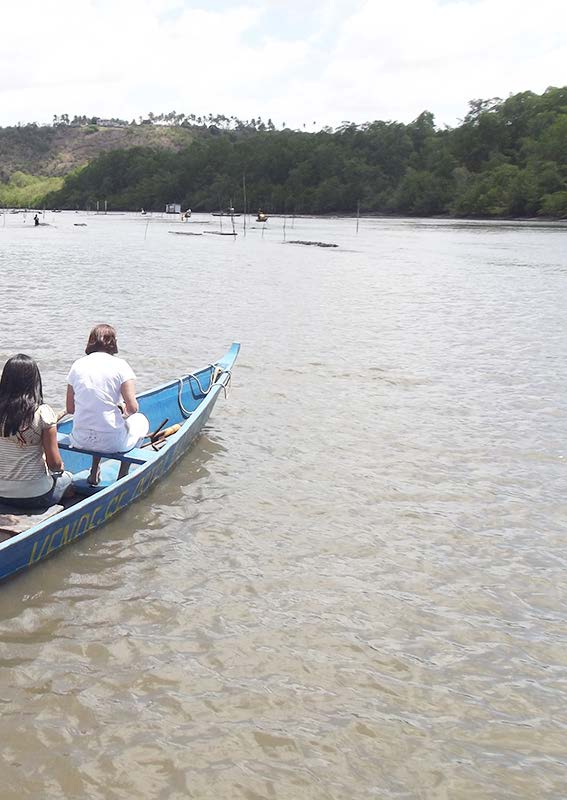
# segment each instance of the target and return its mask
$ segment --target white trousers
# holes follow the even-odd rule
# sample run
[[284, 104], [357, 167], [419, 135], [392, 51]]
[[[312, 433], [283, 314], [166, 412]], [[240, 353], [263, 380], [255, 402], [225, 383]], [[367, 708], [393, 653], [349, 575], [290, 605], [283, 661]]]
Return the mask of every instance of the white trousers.
[[130, 416], [124, 420], [124, 426], [119, 429], [101, 432], [92, 430], [73, 430], [70, 437], [72, 446], [91, 450], [101, 453], [126, 452], [141, 445], [149, 430], [149, 421], [142, 413], [138, 412]]

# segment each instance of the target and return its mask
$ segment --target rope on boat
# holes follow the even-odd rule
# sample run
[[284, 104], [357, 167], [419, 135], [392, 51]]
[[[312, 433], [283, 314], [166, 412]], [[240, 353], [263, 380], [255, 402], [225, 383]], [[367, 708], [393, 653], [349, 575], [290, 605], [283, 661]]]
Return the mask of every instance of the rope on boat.
[[182, 400], [182, 394], [184, 381], [189, 380], [189, 387], [191, 378], [195, 380], [199, 388], [200, 393], [205, 396], [210, 392], [212, 388], [218, 381], [223, 374], [228, 374], [227, 384], [222, 386], [226, 399], [227, 395], [227, 390], [231, 381], [232, 375], [230, 370], [225, 370], [214, 364], [210, 364], [209, 383], [208, 387], [204, 389], [197, 375], [193, 373], [178, 378], [178, 404], [183, 416], [187, 418], [193, 413], [184, 407]]
[[179, 384], [178, 391], [178, 404], [181, 412], [184, 418], [189, 418], [192, 412], [187, 410], [183, 405], [181, 397], [182, 395], [183, 386], [184, 378], [180, 377], [178, 380]]
[[219, 376], [223, 374], [227, 374], [228, 378], [225, 384], [222, 385], [223, 390], [225, 399], [227, 399], [230, 387], [231, 387], [232, 375], [232, 370], [223, 370]]

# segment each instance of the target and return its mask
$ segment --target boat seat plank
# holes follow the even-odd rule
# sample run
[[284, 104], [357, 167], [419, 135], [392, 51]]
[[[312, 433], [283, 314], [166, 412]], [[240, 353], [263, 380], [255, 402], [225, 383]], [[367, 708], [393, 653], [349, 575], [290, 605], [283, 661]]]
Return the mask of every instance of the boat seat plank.
[[56, 504], [46, 509], [30, 510], [32, 509], [19, 509], [13, 506], [5, 504], [0, 504], [0, 541], [25, 531], [64, 510], [64, 506]]
[[60, 449], [81, 453], [93, 456], [99, 456], [104, 459], [108, 459], [135, 464], [144, 464], [156, 457], [156, 452], [151, 448], [134, 448], [127, 452], [123, 453], [104, 453], [96, 452], [90, 449], [72, 446], [70, 440], [70, 436], [65, 434], [58, 434], [58, 444]]

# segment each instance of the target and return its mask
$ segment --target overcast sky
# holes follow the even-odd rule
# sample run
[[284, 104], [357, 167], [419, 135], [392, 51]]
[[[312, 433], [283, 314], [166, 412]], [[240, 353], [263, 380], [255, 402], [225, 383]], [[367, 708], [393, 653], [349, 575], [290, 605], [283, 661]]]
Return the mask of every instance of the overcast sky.
[[0, 126], [26, 122], [51, 123], [54, 114], [92, 115], [130, 119], [162, 112], [235, 115], [245, 120], [256, 116], [308, 130], [349, 120], [359, 123], [376, 119], [392, 119], [409, 122], [425, 109], [434, 113], [437, 125], [454, 125], [466, 115], [469, 99], [499, 97], [526, 90], [540, 93], [550, 85], [567, 85], [567, 0], [323, 0], [93, 0], [26, 0], [2, 3], [0, 11]]

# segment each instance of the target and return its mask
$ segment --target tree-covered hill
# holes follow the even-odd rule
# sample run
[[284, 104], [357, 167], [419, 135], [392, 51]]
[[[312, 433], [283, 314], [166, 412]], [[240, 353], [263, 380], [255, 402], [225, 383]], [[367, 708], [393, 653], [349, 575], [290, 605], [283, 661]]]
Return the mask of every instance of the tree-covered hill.
[[[164, 130], [182, 130], [192, 141], [165, 149], [157, 142], [109, 150], [67, 176], [61, 189], [46, 194], [45, 205], [62, 208], [89, 208], [105, 200], [112, 210], [144, 209], [163, 210], [165, 203], [178, 202], [195, 210], [213, 210], [231, 204], [243, 208], [243, 177], [246, 181], [248, 208], [262, 208], [271, 213], [353, 213], [359, 204], [361, 212], [425, 216], [446, 215], [473, 217], [567, 217], [567, 87], [549, 89], [540, 96], [528, 91], [503, 100], [474, 100], [462, 124], [452, 129], [437, 129], [432, 114], [424, 112], [410, 124], [379, 120], [361, 125], [346, 123], [334, 132], [328, 128], [317, 133], [275, 129], [271, 123], [246, 123], [220, 116], [208, 120], [184, 118], [183, 125]], [[160, 130], [154, 119], [135, 127]]]

